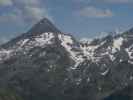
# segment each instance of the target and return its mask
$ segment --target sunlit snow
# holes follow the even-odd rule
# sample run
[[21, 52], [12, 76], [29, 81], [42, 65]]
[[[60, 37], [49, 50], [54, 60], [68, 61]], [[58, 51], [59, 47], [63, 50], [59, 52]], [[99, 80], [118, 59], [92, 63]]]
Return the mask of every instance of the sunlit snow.
[[119, 50], [120, 50], [120, 48], [122, 44], [124, 39], [121, 37], [116, 39], [115, 39], [113, 43], [113, 47]]

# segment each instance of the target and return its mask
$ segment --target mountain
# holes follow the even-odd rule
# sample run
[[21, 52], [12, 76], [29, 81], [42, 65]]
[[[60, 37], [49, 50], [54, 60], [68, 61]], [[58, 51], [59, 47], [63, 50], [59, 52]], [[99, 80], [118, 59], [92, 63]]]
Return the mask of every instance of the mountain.
[[124, 32], [123, 34], [109, 35], [105, 37], [96, 39], [89, 41], [79, 41], [75, 39], [72, 35], [63, 33], [56, 28], [48, 19], [45, 18], [38, 23], [29, 31], [1, 46], [0, 49], [0, 88], [8, 88], [14, 90], [26, 100], [89, 100], [103, 100], [113, 95], [115, 92], [124, 90], [127, 86], [133, 87], [132, 83], [133, 81], [133, 39], [132, 35], [133, 35], [132, 31], [128, 32]]
[[51, 24], [51, 20], [50, 22], [47, 18], [45, 18], [43, 19], [31, 28], [27, 33], [32, 35], [37, 33], [38, 34], [44, 33], [47, 32], [60, 33], [62, 32], [54, 26], [52, 22]]
[[10, 46], [14, 44], [14, 43], [19, 41], [19, 40], [27, 38], [31, 38], [37, 35], [48, 32], [51, 32], [56, 34], [57, 33], [61, 33], [61, 31], [52, 24], [54, 23], [50, 23], [52, 22], [46, 18], [45, 18], [41, 20], [31, 28], [28, 32], [24, 33], [16, 38], [13, 39], [7, 43], [5, 44], [7, 45], [3, 44], [2, 47], [8, 47], [10, 44]]

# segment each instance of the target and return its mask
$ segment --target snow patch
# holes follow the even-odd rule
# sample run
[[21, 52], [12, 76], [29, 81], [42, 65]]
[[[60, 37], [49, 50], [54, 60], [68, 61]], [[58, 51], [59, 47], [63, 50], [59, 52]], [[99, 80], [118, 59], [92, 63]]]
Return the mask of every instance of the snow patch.
[[4, 59], [8, 59], [11, 55], [11, 53], [14, 51], [10, 50], [3, 49], [1, 50], [0, 51], [0, 61]]
[[90, 77], [88, 77], [87, 80], [87, 82], [90, 82]]
[[42, 46], [46, 44], [51, 44], [51, 42], [52, 44], [51, 39], [55, 38], [54, 37], [53, 33], [44, 33], [39, 36], [36, 36], [35, 41], [38, 43], [36, 45]]
[[125, 40], [121, 37], [116, 39], [115, 39], [113, 43], [113, 47], [119, 50], [120, 50], [121, 45], [123, 44], [123, 40]]
[[80, 41], [80, 43], [87, 44], [85, 43], [89, 44], [94, 40], [92, 39], [86, 38], [82, 38]]
[[61, 42], [61, 44], [67, 51], [70, 55], [70, 56], [75, 62], [75, 66], [70, 69], [76, 69], [78, 65], [82, 63], [84, 60], [82, 55], [80, 55], [81, 52], [76, 51], [72, 50], [74, 45], [74, 42], [71, 36], [63, 34], [59, 34], [58, 37]]
[[100, 74], [103, 76], [108, 75], [106, 74], [110, 71], [109, 70], [108, 68], [107, 70]]
[[127, 48], [125, 49], [128, 54], [129, 58], [132, 59], [133, 59], [133, 50], [129, 49], [131, 48]]
[[21, 47], [25, 45], [25, 42], [26, 44], [29, 40], [30, 39], [26, 39], [20, 42], [22, 43], [20, 45]]
[[129, 60], [128, 59], [128, 63], [132, 64], [133, 66], [133, 61]]
[[133, 76], [130, 76], [130, 80], [133, 80]]
[[106, 41], [101, 42], [99, 45], [94, 45], [82, 46], [81, 44], [80, 48], [82, 49], [84, 56], [86, 56], [88, 59], [93, 61], [94, 62], [98, 62], [101, 57], [96, 57], [95, 54], [95, 50], [99, 47], [103, 45]]

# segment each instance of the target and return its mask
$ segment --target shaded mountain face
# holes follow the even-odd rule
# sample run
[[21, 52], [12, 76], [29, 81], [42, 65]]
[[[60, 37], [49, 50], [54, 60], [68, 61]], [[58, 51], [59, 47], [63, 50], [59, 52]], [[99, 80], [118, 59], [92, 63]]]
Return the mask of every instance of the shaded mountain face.
[[132, 86], [128, 85], [130, 86], [128, 86], [121, 90], [117, 91], [116, 91], [109, 96], [102, 100], [132, 100], [133, 98], [133, 90]]
[[45, 18], [43, 19], [38, 23], [31, 28], [27, 33], [27, 34], [31, 34], [32, 35], [37, 33], [38, 34], [44, 33], [47, 32], [60, 33], [62, 32], [54, 26], [48, 19]]
[[117, 35], [112, 36], [110, 35], [103, 38], [95, 39], [91, 41], [81, 42], [77, 41], [74, 37], [68, 34], [65, 34], [59, 31], [54, 26], [51, 22], [46, 19], [43, 19], [30, 30], [26, 33], [20, 36], [1, 46], [0, 53], [0, 87], [10, 88], [13, 89], [27, 100], [89, 100], [100, 100], [105, 98], [115, 92], [123, 89], [132, 83], [133, 77], [133, 42], [132, 33], [125, 33]]

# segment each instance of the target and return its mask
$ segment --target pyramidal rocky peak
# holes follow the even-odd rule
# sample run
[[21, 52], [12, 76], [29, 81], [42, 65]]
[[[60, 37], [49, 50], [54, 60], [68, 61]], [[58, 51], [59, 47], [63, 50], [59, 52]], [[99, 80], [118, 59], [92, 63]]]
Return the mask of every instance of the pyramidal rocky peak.
[[117, 34], [114, 36], [107, 36], [103, 38], [96, 39], [89, 41], [77, 41], [72, 35], [66, 34], [62, 32], [53, 25], [48, 19], [45, 18], [32, 27], [29, 31], [1, 46], [0, 49], [0, 87], [4, 88], [11, 88], [15, 90], [18, 94], [23, 96], [27, 100], [79, 100], [96, 100], [103, 100], [117, 91], [122, 90], [128, 86], [132, 87], [133, 78], [133, 39], [130, 34], [130, 39], [129, 37], [129, 33]]
[[61, 31], [55, 27], [51, 21], [46, 18], [45, 18], [41, 20], [36, 24], [26, 33], [31, 34], [32, 34], [32, 35], [36, 33], [41, 34], [41, 33], [50, 32], [57, 33], [61, 33]]

